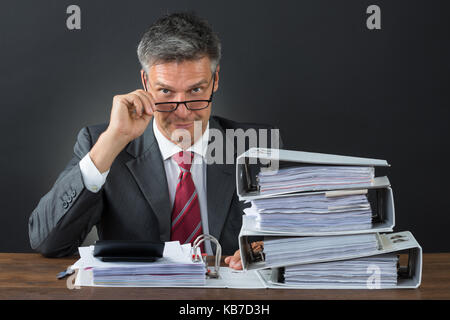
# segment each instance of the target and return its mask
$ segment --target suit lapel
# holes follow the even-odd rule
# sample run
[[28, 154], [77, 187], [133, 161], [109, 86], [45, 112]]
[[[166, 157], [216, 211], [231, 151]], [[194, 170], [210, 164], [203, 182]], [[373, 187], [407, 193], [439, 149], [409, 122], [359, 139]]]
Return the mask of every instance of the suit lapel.
[[132, 141], [127, 148], [128, 153], [136, 158], [131, 160], [126, 163], [126, 164], [137, 183], [145, 198], [152, 208], [157, 218], [160, 232], [160, 241], [170, 241], [170, 236], [171, 214], [168, 186], [163, 162], [159, 147], [153, 132], [153, 123], [151, 122], [142, 136]]
[[[232, 164], [220, 164], [215, 163], [207, 165], [207, 199], [208, 217], [209, 233], [219, 240], [225, 222], [228, 215], [230, 205], [235, 189], [235, 166]], [[223, 162], [225, 162], [226, 148], [226, 144], [225, 133], [218, 123], [211, 117], [209, 122], [210, 124], [210, 129], [220, 130], [223, 140]], [[211, 154], [211, 142], [208, 146], [207, 156]], [[211, 139], [211, 132], [210, 133], [210, 141]]]

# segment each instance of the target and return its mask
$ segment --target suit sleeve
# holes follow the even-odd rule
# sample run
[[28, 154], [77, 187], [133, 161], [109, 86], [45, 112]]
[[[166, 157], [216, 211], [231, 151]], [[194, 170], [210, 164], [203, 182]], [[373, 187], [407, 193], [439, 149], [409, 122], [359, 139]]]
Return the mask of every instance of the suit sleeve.
[[80, 160], [89, 152], [92, 146], [92, 139], [88, 129], [85, 127], [79, 132], [75, 146], [73, 156], [48, 193], [42, 197], [30, 216], [28, 225], [29, 231], [30, 244], [33, 249], [48, 257], [60, 257], [73, 254], [81, 244], [93, 226], [99, 222], [103, 208], [103, 189], [96, 193], [89, 191], [84, 184], [79, 164]]

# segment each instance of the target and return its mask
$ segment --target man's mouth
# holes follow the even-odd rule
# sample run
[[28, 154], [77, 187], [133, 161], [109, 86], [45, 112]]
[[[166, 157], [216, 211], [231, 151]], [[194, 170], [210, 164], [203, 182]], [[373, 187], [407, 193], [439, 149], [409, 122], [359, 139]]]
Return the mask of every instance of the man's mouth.
[[189, 122], [191, 123], [177, 123], [173, 125], [178, 129], [185, 129], [190, 128], [193, 124], [193, 122]]

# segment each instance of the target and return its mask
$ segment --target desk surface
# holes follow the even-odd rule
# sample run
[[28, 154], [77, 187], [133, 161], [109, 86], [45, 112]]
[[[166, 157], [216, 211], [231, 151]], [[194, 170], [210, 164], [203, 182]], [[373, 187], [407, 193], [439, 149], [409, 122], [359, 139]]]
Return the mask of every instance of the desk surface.
[[260, 300], [271, 299], [275, 300], [306, 299], [384, 299], [450, 299], [450, 253], [424, 254], [422, 283], [419, 289], [377, 290], [292, 290], [254, 289], [250, 290], [232, 289], [171, 288], [115, 288], [83, 287], [79, 289], [69, 290], [66, 285], [66, 280], [56, 280], [56, 274], [75, 262], [77, 258], [63, 258], [53, 259], [45, 258], [38, 254], [8, 253], [0, 253], [0, 299], [131, 299], [163, 299], [167, 300], [188, 298], [194, 300], [214, 299], [219, 300], [229, 299], [236, 300]]

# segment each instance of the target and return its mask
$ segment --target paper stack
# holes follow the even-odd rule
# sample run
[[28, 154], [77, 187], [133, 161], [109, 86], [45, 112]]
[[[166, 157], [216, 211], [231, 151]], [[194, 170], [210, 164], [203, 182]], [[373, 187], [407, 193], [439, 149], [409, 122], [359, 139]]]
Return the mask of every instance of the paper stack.
[[269, 231], [298, 232], [309, 231], [313, 230], [318, 231], [333, 231], [367, 229], [372, 228], [372, 212], [371, 207], [366, 195], [368, 190], [361, 190], [359, 194], [355, 194], [335, 196], [329, 196], [325, 193], [315, 194], [308, 194], [280, 197], [256, 199], [251, 201], [252, 207], [244, 210], [248, 224], [253, 224], [256, 229]]
[[177, 241], [165, 242], [163, 257], [154, 262], [104, 262], [98, 259], [93, 256], [94, 246], [79, 248], [80, 258], [72, 267], [72, 269], [78, 269], [75, 285], [82, 286], [112, 286], [125, 287], [129, 286], [136, 287], [156, 287], [185, 286], [203, 286], [205, 283], [206, 268], [204, 262], [192, 262], [191, 255], [191, 244], [182, 245]]
[[[414, 261], [421, 267], [421, 249], [410, 233], [396, 235], [391, 238], [378, 232], [384, 231], [392, 232], [395, 220], [392, 190], [387, 177], [375, 177], [375, 166], [390, 166], [383, 160], [271, 149], [251, 149], [238, 157], [237, 174], [237, 190], [241, 200], [251, 203], [250, 207], [244, 210], [243, 225], [240, 237], [241, 258], [245, 269], [250, 270], [272, 269], [271, 277], [267, 277], [267, 271], [260, 274], [272, 285], [284, 285], [292, 287], [313, 288], [366, 288], [371, 270], [375, 268], [379, 287], [394, 288], [398, 286], [398, 273], [411, 278], [414, 270], [420, 282], [421, 270], [408, 269], [408, 275], [398, 269], [398, 255], [393, 253], [402, 251], [397, 242], [405, 241], [409, 253], [415, 256], [409, 260]], [[249, 175], [256, 170], [248, 165], [251, 158], [263, 159], [270, 164], [275, 161], [281, 165], [280, 169], [271, 170], [266, 168], [257, 171], [254, 177]], [[264, 236], [263, 250], [259, 252], [254, 251], [248, 242], [258, 236]], [[413, 284], [418, 284], [416, 275]], [[411, 285], [412, 281], [406, 282], [406, 286]]]
[[285, 267], [280, 281], [289, 286], [308, 285], [314, 285], [318, 286], [322, 285], [333, 286], [366, 286], [368, 275], [367, 271], [376, 266], [380, 277], [380, 286], [387, 287], [397, 285], [397, 270], [398, 256], [395, 254], [386, 254], [384, 255], [331, 262], [327, 262], [314, 264], [294, 265]]
[[300, 166], [281, 169], [276, 171], [263, 171], [258, 174], [258, 178], [261, 195], [275, 194], [280, 193], [309, 191], [338, 189], [359, 188], [369, 186], [373, 182], [374, 176], [374, 167], [340, 166]]
[[350, 257], [370, 254], [376, 252], [378, 245], [376, 234], [361, 234], [359, 235], [333, 236], [319, 237], [285, 237], [267, 240], [264, 243], [264, 249], [266, 265], [269, 267], [280, 265], [287, 261], [291, 264], [300, 263], [307, 263], [312, 261], [325, 260], [330, 260], [345, 257]]

